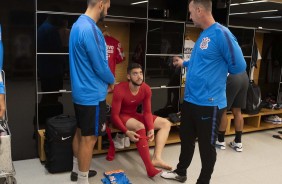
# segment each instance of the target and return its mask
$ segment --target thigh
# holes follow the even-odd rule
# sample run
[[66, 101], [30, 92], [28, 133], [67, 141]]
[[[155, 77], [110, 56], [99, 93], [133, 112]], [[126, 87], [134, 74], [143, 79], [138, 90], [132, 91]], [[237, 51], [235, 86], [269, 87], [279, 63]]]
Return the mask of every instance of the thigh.
[[240, 89], [237, 94], [235, 98], [233, 103], [232, 108], [238, 108], [245, 109], [246, 106], [247, 94], [248, 89], [249, 85], [249, 80], [247, 74], [240, 76], [239, 80], [240, 82], [240, 86], [237, 87]]
[[139, 121], [136, 117], [132, 117], [128, 119], [125, 123], [126, 126], [128, 130], [135, 131], [142, 129], [145, 129], [145, 127], [143, 123], [144, 122]]
[[81, 135], [84, 136], [93, 136], [91, 135], [97, 136], [104, 135], [106, 126], [105, 127], [106, 119], [106, 107], [104, 101], [99, 103], [99, 105], [90, 106], [86, 106], [77, 104], [74, 104], [75, 113], [77, 121], [77, 125], [81, 130]]
[[195, 117], [197, 118], [196, 123], [197, 134], [199, 141], [199, 145], [200, 143], [205, 144], [212, 144], [212, 146], [215, 142], [217, 137], [217, 133], [221, 118], [222, 114], [225, 109], [225, 108], [219, 110], [217, 106], [199, 106], [197, 112], [196, 114], [195, 112]]
[[168, 120], [168, 119], [160, 117], [155, 116], [157, 117], [152, 119], [155, 121], [153, 121], [154, 123], [154, 129], [157, 130], [158, 130], [165, 127], [171, 126], [171, 122], [169, 121]]

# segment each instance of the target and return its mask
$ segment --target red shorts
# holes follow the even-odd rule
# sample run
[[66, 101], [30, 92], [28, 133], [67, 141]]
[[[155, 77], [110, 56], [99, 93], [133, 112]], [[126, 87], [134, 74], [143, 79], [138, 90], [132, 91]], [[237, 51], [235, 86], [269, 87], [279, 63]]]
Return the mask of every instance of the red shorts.
[[[124, 125], [125, 125], [127, 121], [131, 118], [133, 118], [143, 123], [144, 125], [145, 123], [144, 115], [142, 114], [136, 113], [134, 114], [120, 114], [120, 118], [122, 121]], [[153, 124], [158, 116], [152, 115], [153, 117]]]

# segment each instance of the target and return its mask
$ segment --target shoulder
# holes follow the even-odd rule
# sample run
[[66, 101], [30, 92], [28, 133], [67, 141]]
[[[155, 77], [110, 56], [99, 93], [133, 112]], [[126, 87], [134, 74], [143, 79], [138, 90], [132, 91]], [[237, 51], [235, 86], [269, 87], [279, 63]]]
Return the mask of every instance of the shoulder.
[[147, 93], [151, 93], [151, 89], [149, 85], [144, 82], [143, 82], [141, 86], [142, 89]]
[[216, 36], [219, 37], [229, 38], [233, 38], [234, 37], [230, 30], [226, 27], [218, 23], [217, 23], [215, 27]]
[[115, 85], [115, 88], [113, 88], [119, 90], [117, 91], [126, 90], [127, 86], [128, 86], [128, 82], [120, 82], [119, 84]]

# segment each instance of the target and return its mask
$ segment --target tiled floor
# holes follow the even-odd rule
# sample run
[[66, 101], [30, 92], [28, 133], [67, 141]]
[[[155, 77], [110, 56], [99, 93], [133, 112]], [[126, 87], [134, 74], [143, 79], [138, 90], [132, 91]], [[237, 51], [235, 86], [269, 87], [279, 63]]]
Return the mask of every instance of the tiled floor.
[[[272, 138], [272, 134], [277, 134], [277, 131], [282, 129], [276, 129], [274, 130], [262, 131], [254, 133], [243, 134], [243, 140], [244, 150], [242, 153], [238, 153], [228, 147], [226, 150], [218, 150], [217, 160], [214, 172], [212, 177], [211, 184], [282, 184], [282, 140]], [[105, 159], [105, 155], [97, 156], [93, 157], [92, 167], [96, 169], [98, 173], [96, 177], [90, 179], [90, 184], [98, 184], [103, 176], [103, 172], [115, 169], [124, 169], [128, 177], [133, 184], [149, 184], [153, 183], [164, 184], [173, 184], [178, 182], [167, 180], [165, 180], [158, 176], [150, 180], [146, 175], [145, 170], [141, 159], [136, 151], [130, 151], [117, 153], [115, 161], [110, 162]], [[16, 177], [18, 184], [71, 184], [69, 177], [69, 173], [55, 174], [49, 174], [37, 158], [31, 160], [17, 161], [13, 163], [17, 172]], [[201, 168], [201, 164], [199, 156], [198, 148], [196, 148], [193, 161], [188, 170], [188, 180], [185, 182], [191, 184], [195, 184]], [[179, 144], [167, 145], [163, 153], [163, 159], [173, 166], [175, 167], [178, 161], [180, 146]], [[226, 138], [227, 143], [232, 140], [234, 136], [230, 136]]]

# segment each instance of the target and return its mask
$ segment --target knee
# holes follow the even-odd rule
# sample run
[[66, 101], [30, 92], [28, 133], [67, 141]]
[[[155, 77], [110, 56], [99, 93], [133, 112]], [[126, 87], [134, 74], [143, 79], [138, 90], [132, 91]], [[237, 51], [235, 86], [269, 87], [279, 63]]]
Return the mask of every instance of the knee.
[[165, 129], [170, 130], [171, 126], [171, 122], [164, 118], [162, 120], [161, 129]]
[[135, 131], [142, 130], [140, 129], [145, 129], [145, 127], [143, 123], [138, 123], [135, 129]]
[[80, 144], [81, 143], [85, 145], [94, 146], [95, 142], [96, 144], [97, 138], [96, 136], [82, 136], [80, 140]]

